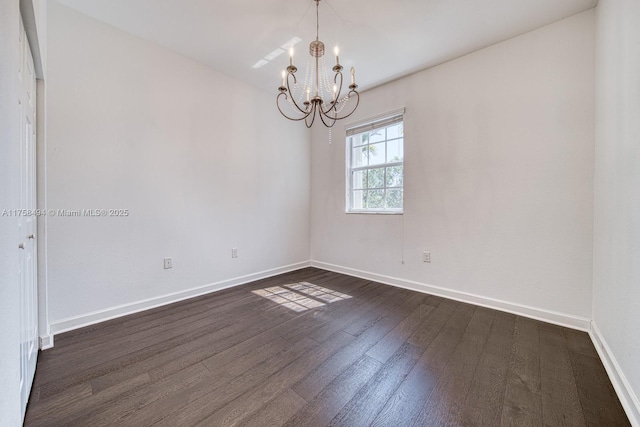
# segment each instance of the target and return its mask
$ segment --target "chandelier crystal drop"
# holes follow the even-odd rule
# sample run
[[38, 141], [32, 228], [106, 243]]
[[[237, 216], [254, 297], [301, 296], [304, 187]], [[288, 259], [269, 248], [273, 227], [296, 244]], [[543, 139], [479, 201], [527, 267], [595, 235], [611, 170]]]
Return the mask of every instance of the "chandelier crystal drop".
[[[309, 50], [310, 56], [308, 61], [304, 80], [299, 83], [295, 73], [299, 70], [294, 64], [294, 52], [291, 46], [289, 53], [289, 65], [281, 74], [282, 80], [276, 100], [277, 107], [281, 114], [289, 120], [298, 121], [304, 121], [306, 126], [310, 128], [318, 115], [324, 125], [330, 128], [339, 120], [349, 117], [356, 109], [359, 104], [359, 95], [355, 81], [355, 69], [351, 66], [350, 73], [351, 79], [348, 92], [343, 95], [343, 68], [339, 61], [339, 51], [337, 46], [334, 50], [335, 64], [331, 69], [334, 73], [333, 78], [329, 78], [328, 68], [324, 59], [325, 49], [324, 43], [319, 40], [319, 0], [313, 0], [316, 4], [316, 40], [310, 43]], [[284, 112], [281, 104], [288, 104], [293, 115], [289, 115]], [[352, 105], [345, 114], [341, 113], [348, 104]]]

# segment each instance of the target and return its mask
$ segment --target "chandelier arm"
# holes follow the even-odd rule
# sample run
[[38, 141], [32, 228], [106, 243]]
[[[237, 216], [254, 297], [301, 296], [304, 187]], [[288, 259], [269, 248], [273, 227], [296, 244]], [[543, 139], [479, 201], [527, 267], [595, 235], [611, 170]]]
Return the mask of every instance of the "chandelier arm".
[[[294, 82], [295, 85], [297, 81], [295, 75], [291, 72], [289, 72], [287, 76], [287, 82], [286, 80], [287, 85], [287, 89], [291, 95], [290, 99], [297, 110], [298, 110], [303, 114], [307, 114], [307, 110], [306, 109], [302, 109], [295, 100], [295, 97], [290, 87], [289, 79], [289, 75], [293, 76]], [[286, 94], [285, 97], [286, 99]]]
[[314, 104], [309, 114], [311, 115], [311, 120], [309, 123], [307, 119], [310, 116], [308, 115], [306, 116], [304, 121], [307, 128], [311, 128], [315, 120], [316, 114], [315, 115], [316, 109], [316, 108], [315, 104]]
[[284, 113], [279, 104], [280, 97], [282, 96], [286, 99], [288, 98], [286, 94], [287, 93], [282, 92], [277, 96], [276, 101], [276, 105], [280, 113], [286, 118], [293, 121], [298, 121], [305, 120], [311, 113], [311, 111], [307, 112], [303, 112], [303, 116], [299, 118], [293, 118]]
[[[342, 72], [341, 71], [337, 71], [334, 77], [334, 83], [339, 88], [335, 97], [335, 101], [333, 105], [333, 107], [337, 112], [337, 107], [338, 101], [342, 92], [343, 78]], [[340, 77], [340, 83], [337, 82], [338, 77]]]
[[[331, 103], [329, 107], [325, 110], [321, 109], [322, 112], [327, 115], [332, 110], [336, 111], [336, 116], [337, 114], [337, 110], [338, 100], [340, 99], [340, 95], [342, 90], [343, 77], [341, 72], [339, 70], [334, 77], [334, 84], [339, 88], [336, 94], [335, 93], [335, 98]], [[338, 86], [337, 82], [338, 74], [340, 77], [340, 83]]]
[[[334, 110], [335, 112], [333, 116], [329, 115], [332, 109], [332, 107], [325, 111], [321, 109], [321, 116], [323, 115], [328, 118], [335, 120], [342, 120], [352, 115], [358, 107], [360, 98], [359, 99], [359, 94], [355, 89], [351, 89], [347, 96], [350, 99], [353, 93], [355, 95], [356, 101], [355, 105], [351, 111], [347, 114], [339, 117], [337, 109]], [[336, 103], [335, 105], [337, 105], [337, 101]], [[324, 124], [324, 119], [323, 122]]]
[[331, 102], [326, 110], [321, 107], [320, 110], [321, 113], [328, 117], [332, 117], [329, 114], [332, 110], [336, 112], [335, 107], [337, 104], [337, 97], [336, 100], [332, 101]]
[[[321, 111], [319, 115], [322, 122], [325, 126], [326, 127], [330, 128], [334, 126], [338, 119], [329, 115], [328, 114]], [[329, 125], [325, 119], [326, 118], [332, 120], [332, 121]]]
[[336, 116], [336, 120], [341, 120], [347, 118], [353, 114], [359, 105], [360, 97], [358, 92], [352, 89], [347, 95], [350, 98], [353, 93], [356, 97], [356, 101], [355, 105], [351, 111], [347, 114], [341, 117], [337, 117], [337, 113]]

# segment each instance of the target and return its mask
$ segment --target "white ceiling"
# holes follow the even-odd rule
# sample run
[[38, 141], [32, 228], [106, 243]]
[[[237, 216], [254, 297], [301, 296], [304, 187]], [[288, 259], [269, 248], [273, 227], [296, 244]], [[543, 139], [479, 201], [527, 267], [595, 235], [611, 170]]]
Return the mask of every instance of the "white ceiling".
[[[333, 63], [333, 45], [340, 46], [340, 62], [347, 68], [355, 65], [360, 88], [364, 89], [440, 63], [551, 23], [596, 6], [596, 0], [321, 0], [320, 5], [320, 39], [326, 44], [329, 63]], [[57, 0], [61, 3], [122, 30], [159, 44], [260, 88], [276, 93], [281, 70], [288, 65], [288, 54], [283, 54], [258, 70], [251, 66], [295, 35], [303, 40], [296, 47], [296, 64], [304, 73], [309, 42], [315, 39], [315, 2], [309, 0]]]

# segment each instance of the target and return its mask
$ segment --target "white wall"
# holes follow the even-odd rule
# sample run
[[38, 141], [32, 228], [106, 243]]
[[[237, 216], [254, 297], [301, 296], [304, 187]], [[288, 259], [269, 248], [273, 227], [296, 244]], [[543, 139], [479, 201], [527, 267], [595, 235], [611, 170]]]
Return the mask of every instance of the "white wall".
[[640, 425], [640, 307], [640, 29], [640, 3], [636, 0], [600, 0], [597, 7], [596, 118], [594, 269], [593, 320], [600, 338], [609, 351], [606, 355], [617, 369], [614, 384], [626, 386], [617, 390], [631, 417]]
[[[130, 215], [124, 218], [48, 217], [48, 258], [49, 313], [53, 331], [121, 313], [119, 306], [182, 292], [210, 284], [309, 260], [309, 135], [304, 126], [286, 121], [275, 110], [273, 94], [264, 93], [204, 66], [51, 2], [48, 9], [48, 128], [47, 132], [48, 204], [49, 209], [129, 209]], [[173, 257], [174, 269], [163, 270], [163, 257]], [[239, 248], [239, 258], [231, 259], [231, 248]]]
[[[5, 426], [19, 425], [21, 421], [20, 392], [20, 338], [18, 258], [18, 217], [0, 216], [0, 325], [0, 415], [0, 425]], [[18, 99], [19, 82], [17, 73], [19, 61], [19, 0], [14, 0], [0, 1], [0, 211], [19, 208], [20, 144], [19, 130]]]
[[[363, 93], [359, 110], [350, 123], [405, 106], [405, 215], [345, 215], [344, 126], [333, 128], [333, 144], [329, 144], [326, 130], [317, 127], [312, 134], [312, 259], [320, 266], [353, 272], [389, 276], [388, 281], [586, 328], [591, 313], [594, 134], [594, 14], [591, 10], [466, 56]], [[423, 250], [432, 251], [432, 264], [422, 263]]]

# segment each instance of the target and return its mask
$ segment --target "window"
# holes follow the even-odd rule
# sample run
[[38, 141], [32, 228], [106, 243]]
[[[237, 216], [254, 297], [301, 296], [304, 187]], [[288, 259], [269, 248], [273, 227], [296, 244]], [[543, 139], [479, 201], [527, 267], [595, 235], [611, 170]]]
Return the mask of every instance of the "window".
[[347, 213], [403, 213], [403, 169], [404, 149], [403, 117], [404, 109], [378, 119], [355, 125], [347, 129]]

